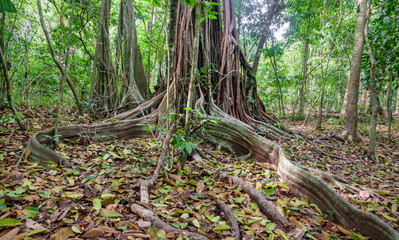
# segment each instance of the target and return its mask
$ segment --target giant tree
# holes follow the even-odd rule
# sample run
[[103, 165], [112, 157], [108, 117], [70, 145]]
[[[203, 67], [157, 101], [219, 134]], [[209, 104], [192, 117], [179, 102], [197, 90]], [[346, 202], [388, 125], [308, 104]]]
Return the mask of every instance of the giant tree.
[[[330, 174], [298, 166], [289, 160], [280, 147], [265, 137], [272, 138], [277, 135], [289, 138], [298, 138], [285, 128], [280, 129], [273, 126], [277, 124], [277, 120], [265, 112], [265, 108], [257, 93], [257, 82], [239, 44], [232, 0], [224, 0], [220, 3], [216, 0], [205, 3], [197, 0], [177, 2], [176, 29], [173, 56], [173, 76], [171, 84], [164, 84], [154, 96], [141, 104], [136, 108], [116, 116], [103, 124], [67, 126], [60, 128], [60, 134], [65, 138], [81, 136], [91, 139], [105, 139], [147, 137], [147, 127], [157, 123], [161, 128], [166, 127], [164, 117], [173, 117], [173, 124], [166, 135], [156, 170], [153, 176], [141, 182], [140, 193], [142, 205], [132, 204], [131, 210], [154, 223], [157, 227], [187, 235], [199, 239], [208, 239], [204, 236], [176, 229], [162, 221], [150, 210], [146, 208], [148, 201], [148, 192], [159, 175], [163, 165], [171, 136], [178, 122], [185, 123], [186, 134], [195, 134], [199, 138], [215, 144], [223, 142], [225, 148], [248, 159], [273, 164], [278, 170], [280, 175], [296, 193], [308, 197], [339, 222], [348, 227], [355, 228], [364, 234], [381, 239], [397, 239], [399, 235], [396, 231], [380, 219], [353, 206], [327, 185], [337, 181]], [[296, 228], [267, 201], [262, 193], [255, 193], [242, 179], [222, 173], [218, 176], [227, 183], [230, 178], [235, 184], [242, 184], [251, 197], [259, 203], [264, 203], [260, 209], [282, 229], [289, 230]], [[30, 158], [34, 160], [53, 160], [60, 164], [71, 165], [65, 158], [41, 145], [47, 142], [42, 136], [51, 134], [52, 129], [35, 133], [30, 139], [28, 147], [31, 151]], [[186, 111], [192, 111], [190, 115], [200, 121], [199, 126], [192, 126], [196, 121], [174, 121]], [[208, 16], [200, 24], [201, 13]], [[156, 109], [149, 114], [144, 113], [151, 108]], [[203, 127], [206, 131], [195, 131]]]

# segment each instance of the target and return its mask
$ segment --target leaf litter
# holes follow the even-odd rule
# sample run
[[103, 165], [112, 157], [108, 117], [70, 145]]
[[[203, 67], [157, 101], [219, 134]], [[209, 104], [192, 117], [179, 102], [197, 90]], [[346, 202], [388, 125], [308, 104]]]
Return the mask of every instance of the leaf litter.
[[[59, 153], [64, 155], [72, 164], [71, 168], [60, 167], [51, 162], [25, 162], [17, 169], [13, 168], [30, 136], [34, 131], [50, 126], [52, 122], [39, 120], [37, 114], [28, 120], [33, 128], [28, 134], [14, 129], [15, 123], [1, 124], [1, 140], [3, 144], [0, 150], [0, 239], [190, 239], [187, 237], [170, 234], [152, 227], [150, 222], [133, 213], [130, 208], [131, 204], [140, 202], [140, 182], [153, 174], [159, 154], [160, 141], [152, 139], [137, 139], [100, 142], [95, 142], [85, 145], [78, 141], [60, 144]], [[306, 199], [296, 197], [291, 193], [288, 185], [279, 181], [277, 173], [271, 165], [247, 161], [240, 161], [238, 157], [204, 145], [203, 161], [190, 161], [182, 172], [177, 166], [178, 156], [172, 153], [165, 170], [157, 183], [150, 192], [150, 207], [153, 212], [173, 227], [203, 234], [211, 239], [232, 239], [233, 233], [222, 210], [215, 203], [216, 199], [222, 200], [232, 211], [239, 224], [242, 239], [313, 239], [367, 239], [355, 232], [332, 222], [316, 205]], [[336, 143], [331, 141], [319, 143], [283, 142], [286, 151], [300, 164], [333, 172], [356, 184], [357, 190], [335, 188], [341, 195], [364, 210], [377, 215], [398, 230], [398, 223], [396, 215], [398, 200], [397, 166], [392, 158], [381, 162], [366, 165], [367, 160], [349, 157], [364, 148], [362, 146]], [[300, 232], [285, 232], [263, 214], [255, 202], [240, 187], [221, 180], [217, 177], [221, 171], [239, 177], [248, 182], [268, 197], [279, 213], [299, 228]], [[341, 153], [346, 163], [311, 150], [313, 148], [322, 149], [332, 155]], [[74, 122], [80, 120], [76, 118], [69, 118]], [[46, 113], [42, 109], [40, 118]]]

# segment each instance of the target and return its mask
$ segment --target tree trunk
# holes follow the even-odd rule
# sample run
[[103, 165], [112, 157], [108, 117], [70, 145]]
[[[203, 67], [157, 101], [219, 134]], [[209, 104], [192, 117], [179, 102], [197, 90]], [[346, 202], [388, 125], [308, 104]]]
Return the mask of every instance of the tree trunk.
[[388, 77], [387, 100], [387, 105], [388, 123], [388, 138], [390, 142], [392, 139], [392, 135], [391, 131], [393, 115], [392, 117], [392, 97], [393, 93], [392, 88], [392, 68], [389, 68], [387, 77]]
[[269, 28], [271, 24], [273, 18], [276, 13], [278, 2], [277, 0], [272, 0], [271, 4], [268, 9], [265, 21], [264, 26], [261, 32], [261, 36], [259, 42], [256, 52], [253, 64], [251, 69], [252, 75], [256, 76], [259, 65], [260, 60], [263, 47], [266, 41], [267, 34], [269, 33]]
[[13, 102], [11, 88], [11, 82], [8, 73], [7, 65], [6, 63], [2, 49], [1, 47], [0, 49], [0, 61], [2, 69], [2, 72], [4, 75], [6, 86], [6, 92], [8, 101], [11, 109], [21, 129], [22, 130], [26, 130], [26, 126], [23, 123], [20, 115], [16, 109]]
[[102, 0], [101, 3], [100, 15], [98, 25], [97, 39], [96, 46], [96, 51], [94, 59], [94, 66], [92, 76], [92, 82], [90, 98], [91, 102], [96, 103], [98, 107], [101, 107], [105, 109], [117, 107], [118, 103], [118, 94], [116, 74], [112, 61], [110, 46], [109, 25], [110, 16], [111, 0]]
[[59, 123], [60, 107], [62, 102], [63, 94], [64, 79], [67, 78], [68, 68], [68, 63], [71, 44], [71, 39], [73, 23], [74, 16], [75, 4], [73, 0], [72, 3], [72, 9], [69, 21], [69, 29], [68, 40], [68, 44], [66, 52], [64, 67], [64, 74], [60, 74], [60, 78], [58, 96], [56, 108], [55, 113], [55, 118], [54, 133], [53, 137], [54, 149], [58, 147], [59, 137], [59, 131], [58, 133], [59, 127]]
[[359, 11], [357, 15], [357, 19], [355, 31], [355, 40], [352, 58], [352, 62], [351, 67], [350, 76], [348, 84], [348, 94], [346, 112], [345, 130], [342, 135], [343, 138], [350, 140], [360, 137], [357, 129], [358, 121], [358, 100], [359, 82], [364, 41], [364, 32], [366, 20], [367, 2], [366, 0], [359, 0]]
[[397, 90], [396, 105], [396, 109], [395, 114], [398, 115], [398, 120], [399, 118], [399, 86]]
[[[373, 44], [373, 37], [372, 35], [367, 33], [367, 29], [364, 34], [367, 41], [367, 37], [371, 43], [367, 42], [366, 43], [367, 48], [369, 53], [371, 65], [370, 68], [370, 94], [372, 106], [372, 112], [370, 129], [369, 138], [369, 150], [368, 154], [370, 158], [375, 159], [376, 138], [377, 118], [378, 116], [379, 102], [377, 98], [375, 74], [376, 68], [376, 61], [375, 57], [372, 42]], [[371, 13], [371, 8], [370, 11]]]
[[[52, 58], [60, 72], [63, 76], [65, 74], [62, 66], [58, 59], [56, 58], [54, 48], [52, 44], [51, 39], [44, 21], [43, 13], [42, 9], [41, 0], [37, 0], [38, 9], [40, 21], [41, 25], [47, 41], [50, 51]], [[66, 78], [67, 84], [68, 84], [74, 96], [78, 110], [80, 115], [83, 115], [83, 113], [79, 96], [71, 80], [67, 77]]]
[[310, 31], [311, 15], [311, 11], [310, 13], [311, 8], [312, 0], [309, 0], [307, 7], [307, 27], [305, 35], [304, 48], [303, 56], [302, 71], [302, 80], [299, 89], [299, 115], [302, 115], [304, 112], [306, 98], [305, 94], [308, 75], [307, 70], [308, 70], [309, 50], [309, 39]]
[[145, 77], [141, 54], [137, 39], [137, 35], [135, 21], [135, 17], [133, 1], [129, 0], [121, 0], [121, 10], [120, 14], [121, 18], [120, 26], [122, 42], [121, 41], [122, 49], [121, 71], [122, 83], [122, 89], [120, 95], [122, 104], [129, 99], [138, 102], [142, 102], [149, 94], [149, 89]]

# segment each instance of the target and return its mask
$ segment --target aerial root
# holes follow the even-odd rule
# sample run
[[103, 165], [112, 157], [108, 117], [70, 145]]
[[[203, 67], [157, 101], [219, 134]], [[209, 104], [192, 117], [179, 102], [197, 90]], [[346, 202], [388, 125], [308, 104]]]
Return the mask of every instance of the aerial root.
[[216, 203], [218, 207], [222, 210], [226, 218], [227, 222], [231, 228], [233, 231], [234, 229], [234, 235], [232, 235], [233, 238], [237, 240], [241, 239], [240, 238], [240, 229], [237, 221], [232, 211], [224, 202], [219, 199], [216, 199]]
[[266, 196], [250, 184], [238, 177], [227, 175], [227, 172], [221, 172], [219, 175], [221, 179], [227, 181], [231, 180], [233, 184], [236, 184], [242, 187], [242, 188], [258, 205], [261, 210], [269, 219], [277, 224], [281, 229], [290, 230], [295, 227], [277, 211], [275, 207], [266, 197]]
[[176, 228], [163, 221], [156, 215], [150, 210], [138, 204], [132, 204], [131, 206], [131, 210], [136, 214], [145, 219], [151, 222], [151, 226], [155, 228], [160, 230], [161, 229], [165, 230], [166, 233], [171, 234], [177, 234], [187, 236], [195, 239], [202, 240], [209, 240], [208, 238], [203, 235], [196, 233]]

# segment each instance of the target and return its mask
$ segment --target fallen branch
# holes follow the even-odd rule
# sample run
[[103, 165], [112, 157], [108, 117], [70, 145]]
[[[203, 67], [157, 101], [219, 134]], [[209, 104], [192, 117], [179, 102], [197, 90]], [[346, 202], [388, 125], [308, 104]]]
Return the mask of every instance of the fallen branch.
[[165, 222], [163, 221], [151, 211], [140, 205], [136, 204], [132, 204], [131, 206], [131, 210], [138, 215], [143, 218], [151, 222], [152, 227], [156, 228], [157, 229], [163, 229], [168, 233], [175, 233], [194, 238], [194, 239], [203, 240], [209, 240], [208, 238], [200, 234], [180, 229], [171, 226]]

